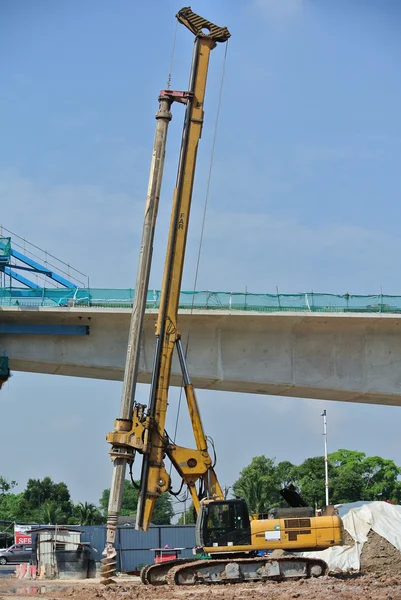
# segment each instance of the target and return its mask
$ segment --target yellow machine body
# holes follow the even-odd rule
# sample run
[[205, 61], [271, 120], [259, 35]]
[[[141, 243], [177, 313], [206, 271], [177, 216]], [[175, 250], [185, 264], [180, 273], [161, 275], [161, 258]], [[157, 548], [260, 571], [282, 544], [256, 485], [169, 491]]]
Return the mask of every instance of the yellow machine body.
[[339, 516], [319, 516], [308, 518], [296, 518], [251, 520], [251, 545], [235, 545], [204, 547], [204, 551], [212, 555], [231, 553], [245, 553], [257, 551], [282, 550], [296, 552], [322, 550], [343, 544], [344, 536], [343, 522]]

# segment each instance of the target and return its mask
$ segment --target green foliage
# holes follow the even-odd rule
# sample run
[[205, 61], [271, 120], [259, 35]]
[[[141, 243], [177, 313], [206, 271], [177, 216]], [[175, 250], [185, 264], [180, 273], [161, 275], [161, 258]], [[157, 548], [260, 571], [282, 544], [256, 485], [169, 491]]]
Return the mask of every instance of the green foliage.
[[105, 520], [98, 508], [93, 504], [85, 502], [83, 503], [81, 502], [74, 506], [72, 519], [70, 520], [70, 524], [89, 525], [96, 525], [103, 524]]
[[401, 484], [397, 479], [401, 472], [401, 469], [395, 465], [394, 461], [375, 456], [373, 457], [367, 457], [364, 462], [363, 467], [362, 477], [364, 488], [364, 494], [370, 499], [390, 499], [399, 502], [401, 498]]
[[23, 521], [28, 509], [22, 493], [18, 494], [11, 493], [12, 490], [18, 485], [16, 481], [9, 481], [0, 475], [0, 519], [3, 520], [17, 521], [19, 520]]
[[42, 504], [39, 510], [39, 521], [44, 524], [54, 525], [59, 524], [65, 523], [64, 516], [62, 509], [59, 507], [55, 501], [47, 501]]
[[[292, 482], [310, 506], [325, 506], [325, 481], [324, 458], [321, 456], [308, 458], [297, 467], [286, 461], [275, 465], [272, 459], [261, 456], [253, 458], [251, 464], [241, 471], [240, 476], [233, 487], [234, 493], [246, 499], [250, 512], [265, 512], [270, 508], [284, 505], [278, 493], [280, 488]], [[341, 449], [328, 455], [330, 502], [334, 504], [345, 503], [363, 500], [389, 500], [399, 503], [401, 499], [401, 483], [398, 479], [401, 469], [395, 465], [394, 461], [377, 457], [367, 457], [363, 452]]]
[[[170, 495], [168, 493], [164, 493], [156, 500], [151, 523], [159, 525], [170, 524], [174, 512], [172, 507]], [[121, 515], [125, 516], [134, 515], [136, 512], [138, 500], [138, 489], [133, 485], [131, 481], [126, 480], [124, 486]], [[108, 505], [110, 493], [110, 488], [104, 490], [100, 499], [100, 507], [104, 515], [107, 517]]]
[[296, 467], [292, 463], [288, 461], [279, 462], [275, 468], [277, 478], [279, 482], [280, 489], [287, 486], [292, 483], [295, 476], [295, 471]]
[[345, 502], [342, 498], [352, 495], [343, 483], [344, 480], [353, 486], [354, 497], [359, 495], [358, 500], [391, 500], [398, 503], [401, 499], [401, 482], [397, 479], [401, 473], [401, 469], [395, 465], [394, 461], [386, 459], [377, 456], [367, 457], [364, 453], [342, 450], [340, 450], [329, 455], [329, 460], [337, 466], [337, 478], [333, 477], [333, 497], [336, 502]]
[[9, 481], [1, 476], [0, 477], [0, 492], [1, 496], [3, 496], [8, 493], [17, 485], [18, 485], [16, 481], [13, 480], [9, 482]]
[[[397, 481], [401, 471], [392, 460], [384, 459], [380, 457], [366, 457], [366, 453], [350, 450], [341, 449], [328, 455], [329, 484], [330, 502], [334, 504], [353, 502], [363, 500], [391, 500], [397, 502], [401, 499], [401, 482]], [[324, 458], [320, 456], [307, 459], [293, 471], [294, 481], [303, 496], [310, 505], [324, 506], [325, 502], [325, 487]]]
[[365, 453], [351, 450], [340, 449], [330, 454], [329, 455], [329, 460], [332, 465], [336, 467], [341, 467], [349, 469], [354, 469], [359, 470], [362, 463], [366, 457]]
[[189, 509], [182, 513], [179, 518], [177, 523], [181, 525], [184, 524], [195, 524], [196, 522], [196, 514], [193, 503], [191, 502]]
[[293, 483], [296, 485], [302, 496], [308, 503], [311, 507], [316, 505], [319, 507], [325, 505], [325, 478], [324, 461], [323, 457], [314, 457], [306, 459], [301, 465], [295, 467], [293, 474], [294, 478]]
[[23, 494], [15, 494], [9, 493], [0, 496], [0, 519], [7, 521], [14, 521], [23, 520], [24, 511], [23, 508]]
[[70, 495], [67, 485], [63, 482], [55, 483], [47, 476], [43, 480], [35, 479], [30, 479], [24, 492], [19, 494], [10, 493], [17, 483], [13, 481], [9, 482], [0, 476], [0, 519], [4, 520], [48, 524], [78, 524], [87, 525], [104, 523], [105, 520], [99, 509], [92, 504], [85, 502], [74, 506], [70, 499]]
[[[66, 483], [62, 482], [56, 483], [49, 477], [42, 479], [29, 479], [25, 490], [18, 494], [12, 493], [17, 483], [0, 476], [0, 520], [50, 524], [77, 524], [88, 525], [104, 523], [107, 513], [110, 489], [104, 490], [100, 502], [100, 510], [94, 505], [87, 502], [81, 502], [74, 506]], [[292, 482], [310, 506], [320, 506], [325, 505], [325, 484], [324, 461], [322, 456], [308, 458], [298, 466], [286, 461], [275, 464], [275, 460], [264, 456], [258, 456], [253, 458], [250, 464], [242, 470], [237, 481], [233, 484], [233, 492], [247, 501], [250, 513], [264, 513], [270, 508], [286, 505], [279, 493], [281, 488]], [[351, 450], [340, 449], [328, 455], [330, 503], [336, 504], [364, 500], [389, 500], [401, 504], [401, 469], [391, 460], [377, 456], [367, 457], [365, 453]], [[171, 498], [167, 492], [156, 501], [152, 520], [153, 524], [170, 524], [173, 513]], [[121, 515], [135, 515], [138, 499], [138, 491], [132, 483], [126, 480], [124, 489]], [[185, 523], [194, 523], [196, 519], [192, 504], [185, 516]], [[184, 516], [180, 515], [179, 524], [184, 523]]]
[[152, 518], [152, 522], [156, 525], [166, 525], [171, 523], [171, 519], [174, 513], [172, 506], [170, 494], [164, 493], [156, 500], [153, 514]]
[[56, 504], [59, 509], [58, 515], [59, 521], [57, 522], [67, 524], [72, 514], [73, 505], [70, 499], [70, 494], [67, 486], [64, 482], [54, 483], [50, 477], [46, 477], [42, 480], [38, 479], [29, 479], [23, 495], [26, 505], [28, 520], [33, 520], [38, 522], [42, 519], [43, 515], [41, 508], [43, 504]]
[[329, 484], [330, 502], [335, 504], [359, 501], [365, 499], [363, 492], [363, 483], [360, 474], [351, 470], [338, 468], [333, 471], [331, 477], [329, 477]]
[[239, 478], [233, 485], [233, 491], [235, 495], [245, 499], [250, 513], [261, 513], [266, 512], [269, 508], [274, 507], [282, 506], [283, 502], [279, 493], [283, 482], [289, 481], [294, 467], [291, 463], [287, 462], [279, 463], [276, 467], [274, 459], [267, 458], [264, 456], [259, 456], [253, 458], [250, 464], [241, 471]]
[[6, 479], [0, 475], [0, 520], [14, 520], [14, 515], [17, 514], [17, 503], [15, 499], [17, 497], [13, 494], [9, 493], [12, 488], [17, 485], [15, 481], [10, 482]]

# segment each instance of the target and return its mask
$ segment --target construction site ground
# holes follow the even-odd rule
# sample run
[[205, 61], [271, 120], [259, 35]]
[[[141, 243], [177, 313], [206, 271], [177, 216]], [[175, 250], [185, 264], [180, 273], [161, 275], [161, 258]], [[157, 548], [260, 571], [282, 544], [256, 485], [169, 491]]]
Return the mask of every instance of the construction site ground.
[[137, 577], [119, 577], [119, 582], [112, 586], [102, 586], [98, 580], [76, 580], [44, 582], [34, 581], [22, 581], [11, 578], [0, 579], [0, 598], [11, 598], [18, 600], [34, 595], [40, 595], [49, 599], [72, 600], [180, 600], [285, 600], [295, 598], [302, 600], [354, 600], [358, 599], [369, 600], [401, 600], [401, 577], [364, 575], [326, 576], [319, 579], [301, 580], [290, 582], [272, 582], [261, 584], [231, 584], [219, 586], [195, 586], [190, 588], [171, 586], [152, 587], [143, 585]]
[[[19, 600], [33, 595], [40, 595], [53, 600], [215, 600], [287, 600], [295, 598], [302, 600], [401, 600], [401, 553], [386, 540], [371, 530], [361, 553], [361, 573], [336, 573], [316, 579], [300, 580], [289, 582], [273, 582], [253, 584], [229, 584], [217, 586], [201, 586], [187, 587], [165, 586], [155, 587], [143, 585], [138, 577], [121, 575], [116, 578], [117, 584], [109, 586], [101, 586], [100, 579], [74, 580], [33, 581], [17, 579], [8, 572], [0, 573], [0, 599], [11, 597], [15, 600]], [[349, 536], [345, 542], [352, 545], [353, 541]]]

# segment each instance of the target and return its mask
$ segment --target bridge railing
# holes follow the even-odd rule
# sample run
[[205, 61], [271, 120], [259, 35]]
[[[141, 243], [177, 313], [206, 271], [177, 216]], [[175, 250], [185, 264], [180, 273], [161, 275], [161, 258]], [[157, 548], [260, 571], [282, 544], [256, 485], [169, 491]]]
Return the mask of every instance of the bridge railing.
[[[379, 295], [340, 295], [309, 292], [296, 294], [265, 294], [234, 292], [197, 291], [181, 291], [179, 305], [180, 309], [197, 310], [212, 310], [276, 312], [295, 311], [318, 312], [358, 312], [381, 313], [401, 313], [401, 296]], [[14, 288], [0, 288], [0, 306], [41, 307], [92, 307], [131, 308], [134, 296], [134, 289], [68, 288], [46, 288], [36, 289]], [[159, 309], [160, 290], [148, 290], [147, 307], [151, 309]]]

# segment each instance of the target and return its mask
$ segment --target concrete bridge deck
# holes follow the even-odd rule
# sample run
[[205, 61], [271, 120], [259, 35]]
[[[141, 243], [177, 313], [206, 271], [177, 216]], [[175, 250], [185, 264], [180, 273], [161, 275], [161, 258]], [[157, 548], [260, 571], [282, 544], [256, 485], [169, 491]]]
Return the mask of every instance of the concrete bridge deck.
[[[182, 310], [179, 315], [179, 324], [184, 340], [190, 333], [188, 360], [191, 376], [195, 387], [219, 390], [393, 405], [401, 405], [401, 315], [372, 313], [356, 314], [349, 313], [261, 312], [213, 310], [197, 310], [193, 312]], [[130, 309], [98, 308], [0, 307], [0, 323], [5, 325], [4, 331], [13, 324], [30, 327], [44, 325], [89, 327], [89, 335], [14, 334], [2, 333], [1, 346], [7, 350], [11, 370], [114, 380], [122, 380], [125, 360], [130, 313]], [[149, 382], [153, 358], [156, 311], [147, 311], [140, 363], [140, 382]], [[177, 360], [173, 363], [172, 385], [181, 385], [179, 365]]]

